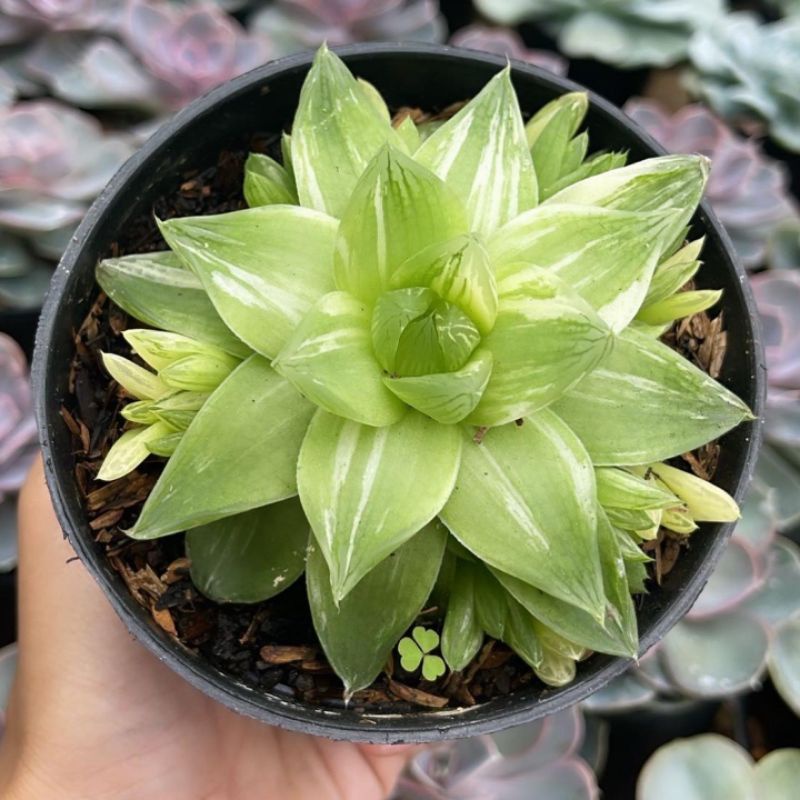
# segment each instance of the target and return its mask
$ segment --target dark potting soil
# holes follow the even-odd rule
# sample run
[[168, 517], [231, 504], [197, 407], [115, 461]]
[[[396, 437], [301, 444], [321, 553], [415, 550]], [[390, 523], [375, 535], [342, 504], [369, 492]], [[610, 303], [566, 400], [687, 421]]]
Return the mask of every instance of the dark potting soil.
[[[133, 356], [121, 333], [130, 324], [126, 314], [100, 293], [75, 338], [75, 354], [70, 373], [70, 395], [61, 415], [72, 434], [76, 482], [83, 497], [89, 525], [97, 544], [136, 600], [170, 636], [223, 671], [253, 686], [284, 694], [312, 704], [342, 705], [343, 686], [327, 663], [313, 628], [303, 579], [273, 599], [258, 604], [218, 604], [202, 596], [190, 581], [183, 534], [147, 541], [132, 541], [122, 531], [132, 526], [166, 461], [153, 456], [133, 472], [108, 484], [94, 479], [107, 451], [126, 428], [119, 411], [129, 398], [101, 367], [101, 351]], [[356, 709], [402, 711], [420, 707], [437, 708], [470, 705], [513, 692], [523, 686], [538, 681], [530, 668], [504, 644], [488, 639], [478, 655], [463, 672], [448, 674], [432, 683], [404, 671], [392, 656], [372, 686], [355, 694], [351, 705]], [[209, 168], [185, 173], [176, 189], [158, 199], [151, 211], [129, 225], [107, 255], [112, 256], [166, 249], [153, 219], [220, 213], [246, 207], [241, 191], [244, 162], [248, 151], [266, 152], [279, 159], [278, 137], [256, 136], [225, 152]], [[664, 340], [711, 375], [717, 376], [726, 349], [722, 319], [699, 314], [676, 325], [665, 335]], [[672, 568], [689, 539], [662, 529], [656, 539], [644, 547], [654, 558], [650, 570], [652, 592]], [[675, 460], [704, 478], [712, 478], [720, 448], [713, 443]], [[440, 629], [442, 623], [436, 608], [424, 609], [419, 619], [429, 628]], [[418, 110], [404, 109], [398, 114], [411, 113], [418, 119], [425, 117]]]

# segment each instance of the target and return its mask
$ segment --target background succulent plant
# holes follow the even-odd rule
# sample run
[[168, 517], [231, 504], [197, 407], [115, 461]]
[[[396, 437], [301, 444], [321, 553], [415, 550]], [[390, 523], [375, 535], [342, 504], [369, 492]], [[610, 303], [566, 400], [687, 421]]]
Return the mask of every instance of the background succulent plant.
[[67, 239], [95, 196], [132, 151], [132, 147], [124, 138], [105, 134], [95, 119], [84, 113], [48, 100], [26, 102], [0, 111], [0, 228], [4, 229], [0, 259], [0, 296], [7, 305], [36, 305], [46, 285], [42, 277], [42, 270], [32, 252], [50, 258], [59, 257]]
[[798, 219], [797, 205], [790, 193], [788, 171], [783, 164], [766, 156], [756, 141], [738, 135], [704, 106], [697, 104], [686, 106], [671, 115], [652, 101], [635, 97], [627, 103], [624, 110], [629, 115], [668, 150], [677, 153], [700, 153], [710, 158], [711, 170], [706, 190], [706, 197], [731, 237], [742, 261], [748, 268], [763, 264], [768, 238], [783, 226]]
[[25, 357], [17, 344], [7, 336], [0, 334], [0, 571], [12, 570], [17, 563], [15, 494], [21, 485], [34, 454], [36, 434], [32, 406], [32, 399]]
[[791, 18], [770, 24], [762, 24], [756, 16], [746, 13], [738, 13], [721, 18], [715, 24], [697, 32], [690, 44], [689, 53], [696, 75], [692, 85], [718, 114], [741, 124], [756, 123], [787, 149], [800, 151], [800, 101], [796, 89], [800, 76], [800, 19]]
[[[686, 523], [735, 518], [734, 501], [708, 483], [657, 462], [698, 446], [751, 416], [743, 402], [651, 335], [674, 317], [665, 306], [698, 267], [699, 242], [674, 250], [701, 196], [708, 168], [701, 156], [668, 156], [621, 168], [587, 155], [588, 136], [578, 133], [588, 100], [572, 92], [543, 107], [524, 125], [507, 68], [423, 142], [410, 116], [393, 128], [382, 100], [323, 45], [303, 85], [284, 164], [252, 154], [245, 168], [245, 195], [253, 208], [223, 215], [169, 219], [159, 226], [172, 252], [114, 259], [99, 265], [100, 284], [123, 308], [172, 332], [128, 331], [127, 340], [155, 373], [108, 355], [106, 368], [136, 400], [122, 414], [136, 425], [111, 448], [97, 477], [119, 478], [147, 454], [147, 444], [174, 429], [178, 442], [157, 482], [129, 535], [146, 540], [189, 529], [187, 547], [197, 588], [218, 601], [257, 601], [273, 596], [300, 576], [309, 527], [312, 531], [305, 568], [309, 602], [320, 642], [348, 695], [370, 683], [435, 586], [449, 597], [441, 651], [450, 668], [461, 669], [477, 654], [484, 632], [511, 645], [547, 684], [567, 684], [587, 649], [634, 656], [638, 641], [631, 592], [641, 590], [640, 526], [618, 528], [608, 520], [645, 514], [646, 528], [679, 512]], [[209, 393], [183, 431], [163, 411], [178, 389]], [[684, 314], [705, 308], [719, 297], [682, 293]], [[186, 330], [185, 290], [191, 287], [203, 306]], [[225, 365], [203, 384], [210, 362]], [[174, 370], [194, 358], [177, 385]], [[176, 305], [175, 281], [185, 284]], [[227, 342], [208, 341], [227, 330]], [[647, 373], [646, 391], [635, 376]]]
[[800, 274], [797, 270], [773, 269], [759, 273], [751, 279], [764, 331], [768, 376], [767, 414], [764, 429], [766, 442], [756, 476], [757, 484], [773, 489], [776, 510], [780, 527], [788, 529], [800, 519], [800, 465], [798, 457], [800, 446], [800, 366], [798, 356], [800, 337]]
[[583, 717], [575, 707], [532, 724], [512, 729], [499, 734], [452, 742], [431, 748], [416, 756], [400, 780], [393, 796], [394, 800], [472, 800], [479, 797], [501, 797], [505, 800], [526, 800], [532, 797], [541, 797], [550, 800], [595, 800], [599, 795], [594, 774], [578, 754], [584, 735]]
[[300, 50], [316, 48], [325, 42], [333, 46], [359, 41], [374, 40], [438, 42], [445, 39], [447, 28], [436, 0], [334, 0], [327, 2], [320, 0], [277, 0], [253, 15], [250, 23], [253, 30], [269, 36], [279, 56]]
[[501, 24], [514, 25], [526, 20], [538, 21], [557, 38], [560, 51], [571, 57], [591, 57], [627, 68], [648, 65], [666, 66], [681, 60], [686, 54], [688, 40], [693, 32], [714, 23], [721, 17], [726, 5], [724, 0], [711, 0], [697, 4], [689, 0], [519, 0], [475, 0], [476, 7], [488, 18]]
[[791, 797], [795, 793], [797, 777], [800, 773], [800, 750], [790, 748], [773, 751], [755, 763], [749, 753], [739, 745], [719, 735], [708, 734], [675, 741], [660, 748], [650, 759], [640, 775], [637, 790], [637, 800], [670, 800], [678, 796], [686, 800], [778, 800]]
[[450, 39], [450, 44], [465, 48], [500, 54], [536, 65], [560, 75], [567, 74], [567, 61], [556, 53], [544, 50], [535, 50], [526, 47], [520, 35], [513, 29], [489, 26], [478, 24], [473, 24], [457, 30]]

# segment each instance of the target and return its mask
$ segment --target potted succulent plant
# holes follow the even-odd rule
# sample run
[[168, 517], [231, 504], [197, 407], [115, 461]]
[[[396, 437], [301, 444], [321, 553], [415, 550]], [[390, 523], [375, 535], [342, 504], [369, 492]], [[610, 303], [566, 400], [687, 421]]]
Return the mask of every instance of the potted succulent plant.
[[[753, 463], [763, 380], [751, 300], [722, 229], [699, 204], [708, 170], [702, 156], [660, 156], [620, 113], [560, 78], [491, 56], [434, 47], [377, 45], [289, 58], [239, 78], [181, 112], [124, 167], [90, 211], [57, 272], [40, 328], [34, 374], [50, 489], [65, 531], [135, 635], [198, 687], [234, 708], [274, 723], [332, 736], [377, 741], [428, 740], [493, 730], [566, 707], [601, 685], [660, 637], [690, 607], [723, 547]], [[658, 579], [668, 558], [678, 564], [651, 596], [643, 596], [652, 554]], [[231, 150], [268, 149], [236, 162]]]

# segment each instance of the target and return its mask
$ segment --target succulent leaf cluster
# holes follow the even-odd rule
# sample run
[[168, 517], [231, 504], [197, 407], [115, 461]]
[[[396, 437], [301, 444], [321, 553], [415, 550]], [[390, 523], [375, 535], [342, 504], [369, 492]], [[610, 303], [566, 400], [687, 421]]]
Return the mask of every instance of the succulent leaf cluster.
[[692, 85], [720, 116], [738, 123], [756, 123], [785, 148], [795, 151], [800, 150], [800, 98], [796, 89], [800, 78], [800, 20], [792, 17], [770, 24], [764, 24], [754, 15], [743, 12], [725, 16], [714, 25], [699, 31], [690, 42], [689, 55], [696, 72]]
[[58, 258], [74, 228], [85, 212], [90, 202], [133, 151], [133, 147], [125, 138], [105, 133], [93, 117], [53, 101], [42, 100], [21, 103], [0, 111], [0, 269], [0, 307], [34, 307], [38, 305], [49, 282], [50, 272], [43, 262], [43, 258]]
[[[657, 339], [673, 319], [710, 306], [719, 293], [678, 292], [698, 267], [701, 242], [683, 243], [708, 172], [700, 156], [666, 156], [623, 167], [621, 154], [587, 154], [588, 137], [578, 132], [588, 103], [582, 94], [564, 94], [524, 123], [507, 67], [451, 118], [424, 139], [409, 117], [394, 127], [381, 98], [323, 45], [304, 83], [282, 162], [251, 155], [246, 168], [247, 211], [159, 222], [170, 251], [103, 261], [98, 282], [122, 308], [163, 332], [128, 331], [128, 342], [152, 370], [109, 356], [109, 372], [136, 401], [125, 409], [134, 426], [109, 452], [99, 477], [118, 477], [154, 443], [169, 459], [129, 535], [143, 540], [186, 530], [194, 581], [214, 600], [263, 600], [281, 591], [305, 570], [310, 607], [323, 648], [349, 694], [371, 683], [434, 589], [446, 607], [441, 650], [450, 668], [459, 670], [475, 655], [485, 633], [512, 646], [548, 684], [568, 683], [588, 649], [633, 656], [638, 645], [631, 591], [642, 588], [640, 541], [658, 520], [690, 532], [696, 521], [735, 519], [737, 507], [723, 492], [662, 463], [753, 417], [741, 400]], [[199, 409], [188, 408], [185, 393], [211, 393]], [[163, 426], [171, 427], [174, 450], [163, 445]], [[166, 413], [181, 410], [185, 429]]]
[[22, 484], [35, 452], [36, 429], [33, 415], [31, 389], [25, 357], [16, 343], [8, 336], [0, 333], [0, 572], [15, 568], [17, 559], [16, 513], [15, 494]]
[[684, 800], [707, 800], [711, 798], [727, 798], [731, 800], [782, 800], [793, 796], [800, 773], [800, 750], [792, 748], [775, 750], [764, 756], [756, 763], [747, 751], [737, 743], [717, 734], [705, 734], [671, 742], [663, 746], [650, 757], [639, 776], [636, 796], [638, 800], [672, 800], [677, 788]]
[[253, 14], [250, 24], [253, 32], [260, 32], [269, 37], [278, 56], [306, 49], [315, 49], [325, 42], [332, 46], [368, 40], [439, 42], [444, 40], [447, 29], [446, 23], [439, 10], [439, 4], [434, 0], [276, 0]]
[[639, 665], [585, 701], [586, 710], [606, 712], [646, 705], [657, 698], [685, 697], [696, 698], [720, 698], [756, 688], [768, 673], [790, 707], [800, 714], [800, 687], [796, 678], [800, 673], [800, 549], [791, 539], [777, 534], [772, 497], [752, 490], [742, 509], [742, 517], [720, 562], [691, 611], [667, 635], [664, 640], [639, 661]]
[[525, 800], [532, 797], [545, 797], [551, 800], [594, 800], [600, 795], [594, 774], [579, 754], [584, 735], [584, 721], [579, 711], [575, 707], [530, 724], [514, 728], [499, 734], [446, 743], [429, 748], [416, 756], [400, 779], [392, 800], [471, 800], [478, 797], [501, 797], [505, 800]]
[[698, 104], [688, 105], [671, 115], [652, 101], [636, 97], [626, 103], [625, 112], [672, 153], [700, 153], [710, 159], [711, 168], [705, 196], [729, 234], [744, 265], [751, 268], [763, 265], [769, 239], [798, 219], [798, 208], [790, 193], [788, 172], [783, 164], [768, 157], [755, 140], [740, 136], [708, 109]]
[[703, 2], [688, 0], [476, 0], [475, 5], [489, 20], [507, 25], [515, 25], [525, 21], [540, 21], [546, 30], [557, 38], [559, 50], [571, 57], [591, 57], [624, 68], [647, 66], [668, 66], [681, 60], [686, 56], [688, 42], [694, 32], [715, 23], [723, 15], [727, 5], [725, 0], [707, 0]]
[[450, 38], [450, 44], [464, 48], [503, 55], [536, 65], [556, 74], [563, 75], [567, 72], [567, 61], [557, 53], [551, 51], [527, 48], [521, 36], [512, 28], [495, 27], [476, 23], [457, 30]]

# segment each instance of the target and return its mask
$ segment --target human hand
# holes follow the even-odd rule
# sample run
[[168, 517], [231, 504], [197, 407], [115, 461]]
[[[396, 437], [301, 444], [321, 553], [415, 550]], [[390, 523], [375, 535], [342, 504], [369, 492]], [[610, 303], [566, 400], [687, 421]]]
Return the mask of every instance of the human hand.
[[376, 747], [341, 743], [280, 730], [237, 715], [207, 698], [165, 667], [132, 638], [62, 536], [46, 490], [41, 461], [37, 460], [21, 494], [19, 508], [20, 557], [19, 568], [19, 667], [8, 716], [8, 726], [0, 750], [0, 795], [7, 800], [262, 800], [378, 800], [387, 797], [408, 756], [408, 748]]

